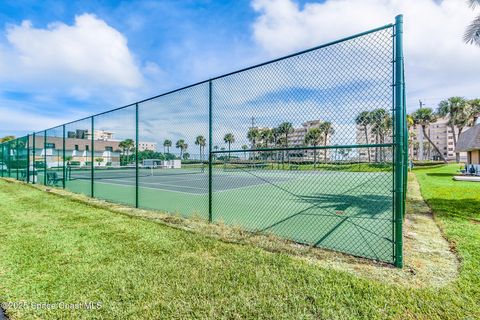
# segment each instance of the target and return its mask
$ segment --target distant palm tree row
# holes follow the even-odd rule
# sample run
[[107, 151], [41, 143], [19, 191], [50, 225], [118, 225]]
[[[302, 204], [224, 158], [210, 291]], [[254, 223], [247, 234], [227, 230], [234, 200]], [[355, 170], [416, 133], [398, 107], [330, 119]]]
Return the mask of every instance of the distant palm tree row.
[[[418, 109], [410, 115], [407, 118], [409, 126], [419, 125], [422, 129], [423, 134], [428, 141], [442, 160], [442, 161], [447, 162], [446, 158], [436, 145], [432, 142], [431, 137], [427, 134], [426, 127], [437, 121], [439, 117], [447, 117], [448, 121], [447, 125], [451, 128], [453, 137], [454, 147], [456, 149], [457, 139], [458, 137], [454, 127], [458, 128], [458, 136], [467, 127], [475, 125], [475, 124], [480, 116], [480, 99], [467, 100], [461, 97], [452, 97], [440, 102], [435, 113], [432, 108], [422, 107]], [[459, 162], [460, 158], [459, 153], [456, 153], [456, 161]]]
[[[369, 133], [374, 135], [376, 144], [382, 144], [386, 142], [386, 137], [391, 136], [392, 124], [392, 118], [386, 110], [382, 108], [379, 108], [372, 111], [363, 111], [356, 117], [355, 121], [358, 126], [362, 128], [365, 138], [366, 144], [370, 144], [370, 140]], [[375, 162], [384, 161], [386, 157], [384, 148], [380, 148], [379, 152], [375, 152]], [[368, 162], [371, 162], [371, 153], [370, 148], [367, 148], [367, 152]]]

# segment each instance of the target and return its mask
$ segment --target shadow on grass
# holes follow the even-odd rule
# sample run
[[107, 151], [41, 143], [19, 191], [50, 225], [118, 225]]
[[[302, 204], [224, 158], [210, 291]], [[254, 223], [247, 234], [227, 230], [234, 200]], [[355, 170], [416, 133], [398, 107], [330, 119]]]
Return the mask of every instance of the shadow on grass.
[[454, 173], [426, 173], [427, 176], [440, 177], [452, 177], [459, 174]]
[[[443, 217], [460, 218], [468, 220], [480, 220], [480, 199], [453, 199], [435, 198], [430, 199], [426, 199], [427, 202], [432, 209], [434, 213]], [[480, 187], [479, 190], [480, 193]]]

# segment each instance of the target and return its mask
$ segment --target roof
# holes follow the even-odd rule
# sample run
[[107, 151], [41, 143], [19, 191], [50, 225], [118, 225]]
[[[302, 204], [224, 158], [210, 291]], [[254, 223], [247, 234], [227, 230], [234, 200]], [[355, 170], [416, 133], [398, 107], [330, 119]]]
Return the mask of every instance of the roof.
[[475, 150], [480, 150], [480, 124], [475, 125], [477, 126], [472, 127], [465, 131], [461, 133], [458, 139], [456, 148], [456, 152], [463, 152]]

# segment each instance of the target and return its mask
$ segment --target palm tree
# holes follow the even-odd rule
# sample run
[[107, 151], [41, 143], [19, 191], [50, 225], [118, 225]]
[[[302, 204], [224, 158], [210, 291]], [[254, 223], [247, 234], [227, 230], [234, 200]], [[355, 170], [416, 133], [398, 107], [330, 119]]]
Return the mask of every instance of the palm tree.
[[[249, 129], [247, 133], [247, 138], [251, 143], [251, 149], [255, 149], [256, 147], [256, 142], [259, 138], [260, 134], [260, 132], [258, 129], [258, 128], [253, 127]], [[253, 159], [255, 159], [255, 152], [253, 152]]]
[[[327, 144], [329, 135], [333, 135], [335, 132], [332, 126], [332, 123], [327, 121], [326, 122], [322, 122], [319, 126], [319, 129], [322, 134], [323, 134], [324, 140], [324, 146], [328, 145]], [[327, 158], [327, 151], [325, 148], [324, 153], [324, 161], [326, 164]]]
[[443, 162], [447, 163], [447, 162], [444, 156], [426, 133], [426, 127], [437, 120], [437, 116], [436, 116], [431, 108], [423, 108], [423, 107], [418, 109], [411, 115], [413, 119], [415, 125], [420, 125], [422, 129], [423, 135], [425, 136], [429, 143], [436, 150]]
[[246, 160], [246, 151], [248, 148], [248, 147], [245, 143], [244, 146], [243, 144], [241, 148], [244, 150], [244, 157]]
[[251, 142], [252, 148], [253, 149], [255, 148], [257, 139], [259, 138], [259, 132], [258, 128], [250, 128], [248, 131], [247, 135], [247, 139]]
[[288, 136], [289, 134], [294, 132], [294, 129], [292, 123], [288, 122], [283, 122], [283, 123], [279, 125], [278, 130], [279, 134], [284, 135], [285, 137], [284, 144], [285, 142], [285, 147], [289, 148], [288, 147]]
[[126, 158], [126, 163], [124, 164], [128, 164], [130, 159], [129, 160], [130, 152], [133, 148], [135, 144], [133, 140], [131, 139], [125, 139], [119, 143], [119, 147], [122, 149], [123, 153]]
[[[448, 117], [449, 119], [447, 125], [451, 127], [453, 139], [454, 147], [456, 149], [457, 141], [457, 137], [455, 131], [455, 127], [459, 128], [458, 129], [458, 135], [460, 135], [463, 129], [467, 125], [470, 120], [470, 114], [467, 109], [468, 109], [467, 101], [461, 97], [452, 97], [448, 99], [441, 101], [437, 110], [437, 114], [442, 117]], [[460, 154], [456, 152], [456, 162], [458, 163], [460, 160]]]
[[188, 143], [187, 145], [183, 139], [181, 139], [176, 142], [176, 148], [180, 149], [180, 159], [182, 159], [183, 152], [188, 148]]
[[[371, 132], [375, 134], [376, 143], [385, 143], [385, 137], [387, 133], [392, 127], [392, 119], [389, 115], [386, 110], [382, 108], [379, 108], [372, 111], [370, 115], [371, 117]], [[378, 162], [378, 153], [380, 156], [380, 161], [384, 161], [384, 152], [383, 148], [376, 148], [375, 157], [375, 161]]]
[[[368, 127], [371, 123], [371, 116], [370, 112], [366, 111], [364, 111], [359, 114], [355, 120], [355, 121], [357, 125], [362, 127], [365, 135], [365, 143], [369, 145], [368, 132]], [[370, 163], [371, 161], [370, 148], [367, 148], [368, 162]]]
[[[289, 134], [294, 132], [294, 129], [292, 123], [288, 122], [284, 122], [280, 124], [278, 128], [278, 131], [280, 135], [284, 135], [284, 145], [287, 149], [288, 147], [288, 136]], [[289, 153], [287, 150], [287, 159], [289, 162]], [[282, 150], [282, 158], [284, 157], [284, 153]], [[283, 165], [283, 158], [282, 160], [282, 167]]]
[[235, 142], [235, 139], [233, 134], [231, 133], [226, 133], [224, 137], [224, 142], [227, 143], [228, 143], [228, 157], [230, 160], [230, 156], [231, 144]]
[[[480, 15], [478, 15], [467, 28], [464, 35], [464, 41], [467, 43], [475, 44], [479, 46], [480, 46]], [[474, 9], [478, 6], [480, 6], [480, 0], [468, 0], [471, 8]]]
[[165, 153], [165, 148], [167, 149], [167, 153], [171, 153], [169, 152], [169, 148], [172, 146], [172, 141], [168, 139], [165, 139], [163, 143], [164, 151], [164, 155]]
[[272, 136], [273, 138], [272, 131], [272, 130], [268, 128], [265, 128], [260, 130], [260, 138], [264, 144], [264, 147], [267, 148], [268, 148], [268, 143], [272, 141]]
[[198, 136], [197, 136], [195, 141], [195, 145], [199, 145], [200, 151], [200, 159], [203, 163], [203, 154], [204, 148], [206, 144], [206, 140], [204, 136], [200, 135]]
[[[311, 128], [306, 133], [304, 141], [306, 145], [313, 145], [315, 148], [320, 142], [321, 144], [321, 140], [323, 132], [318, 128]], [[314, 154], [314, 170], [316, 167], [316, 148], [313, 150]]]
[[469, 114], [470, 114], [469, 118], [470, 118], [469, 124], [470, 126], [474, 126], [480, 116], [480, 99], [472, 99], [467, 102], [468, 106]]

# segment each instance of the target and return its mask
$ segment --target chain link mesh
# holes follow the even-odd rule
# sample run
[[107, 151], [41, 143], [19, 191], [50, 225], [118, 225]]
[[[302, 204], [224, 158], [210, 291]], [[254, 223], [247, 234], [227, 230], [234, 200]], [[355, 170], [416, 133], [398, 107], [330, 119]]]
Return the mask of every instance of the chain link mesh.
[[395, 259], [395, 237], [394, 178], [396, 165], [395, 160], [395, 113], [405, 111], [394, 108], [394, 27], [387, 26], [364, 34], [194, 85], [135, 104], [37, 133], [2, 144], [0, 150], [1, 176], [58, 187], [115, 202], [228, 224], [254, 232], [269, 233], [301, 243], [344, 252], [359, 256], [393, 263]]

